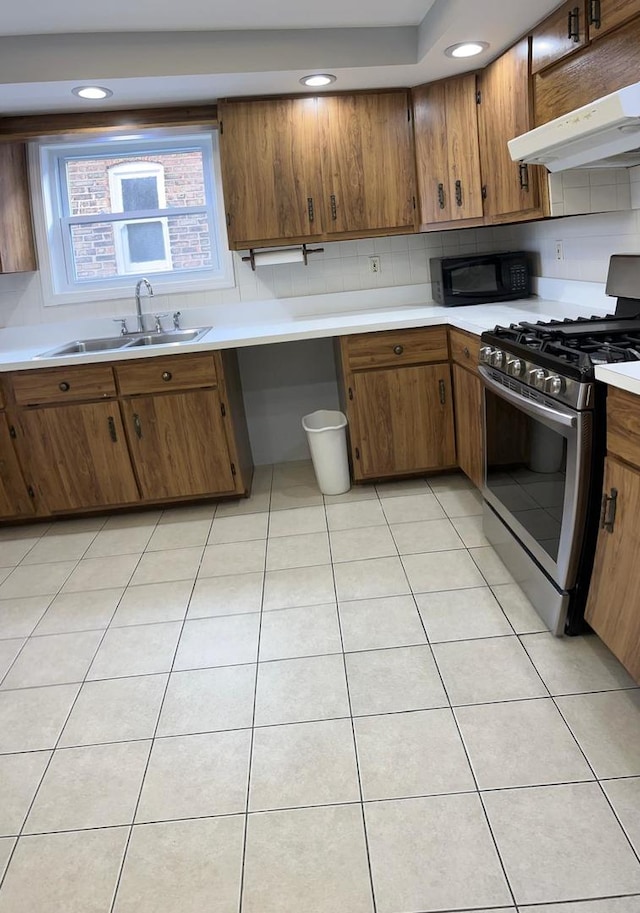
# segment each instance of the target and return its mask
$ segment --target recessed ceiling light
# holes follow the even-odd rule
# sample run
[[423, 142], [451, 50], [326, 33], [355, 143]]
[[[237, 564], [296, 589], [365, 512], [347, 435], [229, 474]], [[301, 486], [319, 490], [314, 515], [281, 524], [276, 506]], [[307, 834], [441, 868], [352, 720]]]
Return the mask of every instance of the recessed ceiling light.
[[304, 85], [311, 87], [322, 87], [330, 84], [336, 81], [336, 76], [329, 74], [316, 74], [303, 77], [299, 81]]
[[455, 44], [447, 48], [444, 53], [447, 56], [455, 58], [462, 58], [471, 57], [480, 54], [489, 47], [489, 43], [478, 41]]
[[113, 95], [113, 93], [109, 88], [94, 86], [80, 86], [72, 89], [72, 93], [81, 98], [95, 100], [105, 99]]

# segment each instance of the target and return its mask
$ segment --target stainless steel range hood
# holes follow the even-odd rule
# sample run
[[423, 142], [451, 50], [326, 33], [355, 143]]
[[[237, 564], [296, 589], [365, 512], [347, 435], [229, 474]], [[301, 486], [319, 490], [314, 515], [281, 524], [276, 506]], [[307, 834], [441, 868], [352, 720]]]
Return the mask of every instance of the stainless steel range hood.
[[510, 155], [514, 161], [545, 165], [552, 173], [582, 166], [595, 167], [631, 167], [640, 163], [640, 83], [635, 83], [547, 123], [508, 142]]

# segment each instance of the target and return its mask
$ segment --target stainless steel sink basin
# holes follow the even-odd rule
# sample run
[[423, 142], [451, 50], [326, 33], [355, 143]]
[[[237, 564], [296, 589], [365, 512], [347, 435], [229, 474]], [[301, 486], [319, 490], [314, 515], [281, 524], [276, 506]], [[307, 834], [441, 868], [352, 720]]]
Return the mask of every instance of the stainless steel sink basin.
[[121, 349], [131, 344], [131, 340], [121, 336], [115, 337], [80, 340], [75, 340], [36, 356], [36, 358], [44, 358], [79, 354], [94, 353]]
[[143, 334], [73, 341], [35, 356], [36, 359], [40, 359], [91, 353], [97, 353], [135, 348], [145, 346], [168, 345], [179, 345], [186, 342], [192, 342], [200, 340], [212, 327], [198, 327], [200, 328], [178, 330], [156, 333], [152, 332]]
[[154, 332], [136, 336], [130, 343], [128, 347], [131, 347], [177, 344], [196, 341], [203, 337], [212, 327], [203, 327], [199, 328], [178, 330], [158, 333]]

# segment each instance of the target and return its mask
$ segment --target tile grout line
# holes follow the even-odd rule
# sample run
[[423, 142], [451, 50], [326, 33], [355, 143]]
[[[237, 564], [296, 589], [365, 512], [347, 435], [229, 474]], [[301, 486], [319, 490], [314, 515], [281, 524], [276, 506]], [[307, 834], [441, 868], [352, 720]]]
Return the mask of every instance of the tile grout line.
[[240, 875], [240, 879], [238, 887], [238, 913], [242, 913], [244, 898], [246, 858], [248, 839], [250, 798], [255, 732], [255, 722], [256, 714], [262, 625], [266, 587], [266, 579], [268, 556], [268, 536], [271, 519], [271, 503], [273, 487], [273, 467], [271, 473], [271, 483], [269, 489], [269, 507], [267, 519], [267, 534], [265, 545], [262, 590], [257, 642], [256, 647], [256, 656], [252, 713], [248, 759], [246, 796], [244, 816], [244, 821]]
[[[110, 913], [114, 911], [130, 845], [136, 818], [153, 750], [163, 708], [170, 682], [172, 672], [188, 612], [188, 601], [177, 640], [176, 641], [171, 664], [158, 710], [153, 734], [149, 740], [149, 750], [141, 779], [137, 797], [132, 813], [131, 823], [128, 827], [128, 832], [123, 849], [117, 876], [113, 888], [111, 902], [109, 906]], [[216, 502], [209, 528], [209, 534], [218, 508]], [[193, 581], [191, 592], [192, 597], [197, 577], [197, 571]], [[204, 547], [203, 547], [198, 569], [201, 565], [204, 555]], [[159, 525], [164, 511], [160, 515], [157, 525]], [[146, 549], [140, 557], [140, 562], [146, 553]]]

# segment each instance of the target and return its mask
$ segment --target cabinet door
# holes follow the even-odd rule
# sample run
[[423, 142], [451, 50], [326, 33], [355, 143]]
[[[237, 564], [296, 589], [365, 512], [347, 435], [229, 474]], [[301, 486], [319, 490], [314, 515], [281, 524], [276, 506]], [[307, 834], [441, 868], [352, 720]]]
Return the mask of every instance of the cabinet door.
[[413, 90], [413, 102], [419, 209], [421, 223], [426, 224], [443, 221], [450, 221], [454, 218], [452, 210], [452, 200], [449, 189], [450, 180], [448, 147], [445, 141], [447, 134], [446, 99], [445, 83], [439, 82], [431, 85], [420, 86]]
[[483, 460], [483, 429], [482, 424], [483, 406], [482, 383], [477, 375], [456, 365], [452, 367], [453, 375], [455, 410], [456, 445], [458, 464], [461, 469], [478, 488], [482, 486], [484, 479]]
[[201, 390], [183, 393], [134, 397], [122, 404], [130, 447], [143, 499], [159, 499], [231, 492], [235, 489], [219, 396], [215, 390]]
[[14, 448], [7, 417], [0, 415], [0, 518], [4, 519], [29, 515], [33, 513], [33, 503], [28, 493]]
[[485, 203], [485, 215], [492, 218], [503, 216], [523, 217], [541, 215], [538, 176], [537, 170], [512, 161], [507, 148], [507, 141], [530, 129], [528, 57], [528, 39], [524, 39], [482, 71], [479, 77], [481, 103], [479, 107], [480, 151], [483, 181], [486, 194]]
[[322, 97], [318, 99], [319, 124], [322, 150], [322, 172], [324, 203], [324, 226], [327, 234], [367, 231], [415, 229], [415, 160], [408, 93], [396, 92]]
[[477, 94], [476, 77], [474, 73], [446, 82], [446, 104], [448, 156], [450, 169], [449, 194], [453, 219], [477, 218], [483, 215], [482, 187], [478, 131]]
[[455, 465], [455, 449], [450, 372], [449, 364], [438, 364], [394, 369], [359, 372], [352, 376], [353, 404], [356, 420], [351, 436], [353, 464], [356, 478], [372, 478], [451, 467]]
[[532, 32], [532, 48], [531, 71], [532, 75], [539, 72], [586, 45], [587, 41], [587, 20], [585, 0], [571, 0], [563, 4], [549, 17]]
[[42, 494], [49, 510], [53, 512], [85, 508], [93, 508], [137, 502], [139, 498], [117, 402], [113, 401], [89, 404], [64, 406], [26, 410], [21, 413], [20, 423], [28, 450], [27, 457], [31, 475], [30, 481]]
[[[606, 460], [604, 491], [608, 497], [615, 488], [617, 492], [615, 517], [612, 530], [600, 529], [595, 561], [585, 616], [590, 625], [636, 680], [640, 682], [640, 603], [638, 596], [640, 589], [640, 526], [637, 521], [640, 514], [640, 472], [627, 467], [613, 459]], [[611, 505], [606, 508], [610, 516]]]
[[219, 107], [221, 165], [229, 241], [232, 248], [256, 246], [293, 238], [312, 238], [321, 234], [320, 163], [317, 134], [316, 98], [305, 98], [221, 103]]
[[21, 144], [0, 143], [0, 273], [36, 270], [37, 267], [32, 229], [26, 161], [26, 147]]
[[587, 0], [589, 15], [589, 35], [591, 39], [595, 40], [623, 24], [640, 13], [640, 0]]

